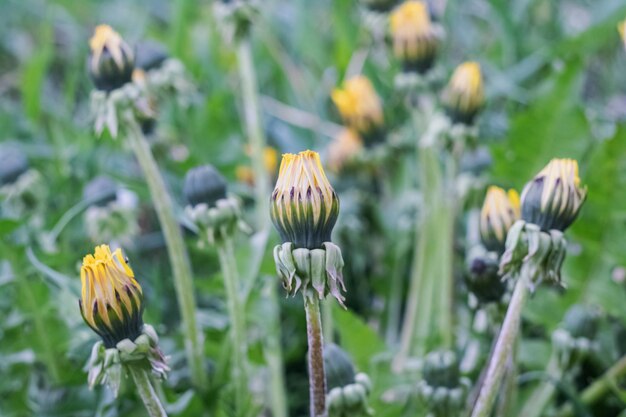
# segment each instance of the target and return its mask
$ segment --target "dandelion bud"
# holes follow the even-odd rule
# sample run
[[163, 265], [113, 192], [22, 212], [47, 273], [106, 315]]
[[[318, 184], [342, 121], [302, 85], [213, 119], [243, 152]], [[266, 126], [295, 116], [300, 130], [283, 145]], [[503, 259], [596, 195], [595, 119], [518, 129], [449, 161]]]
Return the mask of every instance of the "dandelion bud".
[[330, 390], [336, 387], [342, 387], [351, 384], [355, 382], [355, 369], [351, 359], [347, 353], [337, 345], [330, 343], [325, 346], [323, 351], [324, 367], [326, 373], [327, 383], [327, 389]]
[[390, 29], [392, 38], [394, 55], [399, 59], [405, 72], [413, 72], [424, 73], [431, 68], [436, 57], [439, 41], [439, 35], [437, 29], [431, 22], [427, 4], [422, 1], [409, 0], [400, 5], [390, 16]]
[[347, 126], [352, 128], [361, 134], [367, 142], [373, 142], [383, 125], [384, 119], [381, 101], [376, 92], [371, 82], [365, 76], [356, 76], [344, 82], [343, 88], [338, 88], [333, 91], [331, 97], [341, 116]]
[[134, 57], [133, 52], [129, 45], [124, 41], [120, 35], [107, 25], [100, 25], [96, 27], [93, 37], [89, 41], [91, 52], [88, 61], [88, 67], [89, 73], [97, 89], [107, 91], [114, 90], [131, 81], [134, 65]]
[[226, 193], [227, 183], [221, 174], [211, 165], [203, 165], [194, 168], [188, 171], [185, 177], [183, 192], [186, 200], [192, 207], [203, 203], [210, 207], [214, 206], [218, 200], [226, 198]]
[[625, 48], [626, 48], [626, 20], [619, 22], [618, 25], [618, 31]]
[[484, 97], [483, 84], [480, 66], [477, 62], [465, 62], [457, 67], [453, 74], [451, 79], [443, 94], [442, 98], [443, 104], [448, 114], [455, 123], [471, 124], [480, 109], [484, 103]]
[[329, 144], [327, 152], [328, 166], [329, 170], [336, 173], [340, 172], [351, 159], [363, 149], [363, 141], [353, 129], [347, 128], [342, 130], [338, 136]]
[[480, 223], [480, 230], [482, 241], [486, 248], [492, 251], [503, 252], [507, 233], [509, 229], [520, 216], [520, 201], [518, 193], [512, 189], [506, 192], [501, 188], [496, 186], [492, 186], [488, 188], [481, 212]]
[[81, 272], [82, 293], [79, 305], [82, 317], [89, 327], [93, 329], [102, 339], [106, 348], [111, 348], [124, 339], [136, 340], [141, 334], [143, 325], [142, 315], [143, 311], [143, 296], [141, 287], [135, 279], [134, 274], [119, 248], [112, 253], [108, 245], [96, 246], [94, 255], [89, 254], [84, 257]]
[[3, 145], [0, 149], [0, 186], [14, 183], [17, 179], [29, 169], [28, 159], [23, 151], [17, 147], [8, 145]]
[[423, 380], [418, 383], [417, 389], [419, 395], [433, 415], [457, 415], [463, 407], [470, 385], [468, 378], [461, 377], [459, 367], [459, 363], [455, 354], [451, 351], [436, 351], [428, 354], [424, 360], [423, 373]]
[[576, 160], [570, 159], [553, 159], [542, 171], [537, 174], [533, 180], [525, 185], [521, 198], [521, 216], [524, 221], [535, 224], [546, 232], [553, 229], [563, 231], [569, 227], [577, 216], [586, 197], [587, 191], [586, 187], [581, 187], [578, 172], [578, 164]]
[[311, 151], [304, 151], [297, 154], [284, 154], [280, 167], [277, 182], [271, 197], [271, 218], [284, 243], [291, 242], [298, 248], [317, 249], [322, 247], [324, 243], [331, 241], [331, 233], [337, 219], [339, 208], [339, 201], [323, 170], [318, 153]]

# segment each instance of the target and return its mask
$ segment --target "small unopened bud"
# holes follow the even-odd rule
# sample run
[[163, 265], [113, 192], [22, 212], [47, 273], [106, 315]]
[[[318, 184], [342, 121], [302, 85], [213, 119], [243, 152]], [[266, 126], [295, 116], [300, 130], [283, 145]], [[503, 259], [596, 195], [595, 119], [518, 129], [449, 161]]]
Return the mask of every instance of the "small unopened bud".
[[527, 222], [535, 224], [545, 231], [554, 230], [565, 231], [576, 218], [586, 198], [587, 192], [586, 187], [581, 187], [578, 172], [578, 164], [576, 160], [570, 159], [553, 159], [542, 171], [537, 174], [533, 180], [525, 185], [521, 198], [521, 218]]
[[324, 242], [331, 242], [331, 233], [337, 219], [339, 211], [339, 200], [334, 190], [328, 181], [320, 161], [319, 154], [312, 151], [304, 151], [297, 154], [284, 154], [282, 160], [276, 185], [271, 197], [271, 218], [284, 243], [293, 243], [296, 248], [318, 249], [323, 247]]
[[194, 168], [188, 171], [185, 177], [183, 191], [184, 197], [191, 206], [195, 206], [203, 203], [212, 208], [218, 200], [226, 198], [227, 183], [223, 176], [211, 165], [203, 165]]
[[465, 62], [457, 67], [452, 76], [450, 81], [443, 94], [442, 101], [447, 113], [455, 123], [471, 124], [484, 103], [484, 98], [483, 83], [480, 65], [476, 62]]
[[498, 253], [486, 251], [484, 247], [477, 245], [469, 251], [466, 263], [467, 265], [467, 272], [465, 276], [467, 287], [480, 303], [500, 302], [507, 289], [507, 283], [503, 281], [498, 273], [499, 265]]
[[341, 116], [345, 124], [360, 133], [368, 144], [374, 142], [376, 138], [380, 134], [384, 121], [383, 111], [381, 101], [369, 79], [361, 75], [349, 79], [344, 82], [343, 87], [333, 90], [331, 97]]
[[134, 67], [134, 55], [132, 50], [128, 44], [124, 41], [120, 35], [107, 25], [100, 25], [96, 27], [93, 37], [89, 41], [91, 52], [88, 61], [88, 65], [89, 73], [97, 89], [107, 91], [114, 90], [131, 81]]
[[488, 250], [494, 251], [501, 253], [504, 249], [507, 232], [514, 222], [520, 218], [520, 200], [519, 195], [516, 190], [511, 189], [506, 193], [502, 188], [495, 186], [489, 186], [481, 212], [480, 221], [480, 230], [482, 242]]
[[400, 61], [405, 72], [411, 72], [426, 73], [432, 66], [436, 57], [441, 36], [440, 31], [431, 21], [427, 5], [424, 1], [409, 0], [396, 8], [390, 16], [390, 29], [392, 38], [394, 55]]
[[336, 387], [343, 387], [355, 382], [355, 369], [352, 361], [347, 353], [337, 345], [331, 343], [326, 345], [323, 350], [324, 366], [327, 382], [327, 389], [330, 390]]
[[14, 182], [24, 173], [30, 168], [26, 154], [16, 146], [4, 145], [0, 147], [0, 185], [10, 184]]

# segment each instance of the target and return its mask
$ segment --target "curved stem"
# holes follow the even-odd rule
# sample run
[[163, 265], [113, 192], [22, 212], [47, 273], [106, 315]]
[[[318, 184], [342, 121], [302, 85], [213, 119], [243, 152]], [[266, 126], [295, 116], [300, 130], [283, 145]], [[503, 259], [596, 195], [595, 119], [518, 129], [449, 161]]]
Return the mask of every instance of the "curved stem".
[[508, 358], [512, 353], [519, 331], [522, 309], [528, 294], [528, 279], [524, 273], [518, 279], [499, 335], [491, 358], [489, 362], [483, 386], [481, 387], [477, 401], [471, 415], [473, 417], [488, 417], [492, 411], [496, 397], [501, 387], [502, 378], [507, 368], [507, 362]]
[[230, 320], [230, 332], [232, 344], [234, 365], [232, 369], [232, 377], [234, 382], [237, 404], [240, 405], [244, 402], [247, 390], [247, 350], [245, 320], [245, 315], [239, 292], [240, 291], [239, 278], [235, 258], [234, 250], [231, 237], [225, 237], [223, 241], [217, 244], [217, 249], [225, 287], [227, 295], [227, 302]]
[[237, 50], [238, 65], [241, 83], [246, 131], [248, 137], [255, 181], [256, 219], [257, 230], [263, 230], [269, 226], [269, 177], [265, 167], [264, 157], [265, 141], [264, 133], [261, 124], [261, 118], [257, 83], [249, 37], [245, 36], [238, 41]]
[[326, 382], [323, 357], [323, 341], [319, 302], [316, 294], [308, 295], [304, 293], [304, 301], [307, 324], [308, 352], [308, 361], [310, 392], [310, 417], [326, 416], [326, 406], [325, 402], [326, 390]]
[[201, 334], [196, 323], [196, 304], [194, 296], [191, 268], [180, 228], [175, 218], [173, 202], [146, 140], [132, 113], [128, 112], [124, 114], [128, 133], [128, 139], [146, 178], [154, 205], [167, 245], [167, 249], [171, 265], [178, 304], [182, 319], [185, 338], [185, 349], [193, 383], [198, 388], [203, 388], [205, 384], [205, 376], [203, 364], [203, 354]]
[[146, 370], [134, 365], [128, 366], [128, 370], [134, 381], [140, 396], [150, 417], [168, 417], [150, 381]]

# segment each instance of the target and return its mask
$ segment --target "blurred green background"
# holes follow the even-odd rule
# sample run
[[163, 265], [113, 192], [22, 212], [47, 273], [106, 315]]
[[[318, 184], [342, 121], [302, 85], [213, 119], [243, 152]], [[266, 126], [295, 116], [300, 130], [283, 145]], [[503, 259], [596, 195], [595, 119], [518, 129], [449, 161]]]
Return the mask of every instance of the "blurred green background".
[[[223, 40], [213, 22], [210, 1], [1, 0], [0, 8], [0, 142], [16, 144], [26, 152], [31, 165], [43, 174], [48, 192], [41, 227], [50, 231], [82, 198], [82, 187], [97, 175], [106, 174], [140, 195], [142, 233], [128, 254], [147, 295], [145, 321], [154, 324], [163, 338], [163, 350], [172, 356], [172, 374], [166, 385], [166, 395], [173, 403], [170, 414], [195, 416], [201, 401], [185, 389], [187, 374], [175, 366], [183, 362], [177, 316], [167, 260], [143, 177], [122, 139], [95, 138], [89, 116], [90, 83], [85, 68], [89, 38], [97, 23], [111, 24], [130, 44], [147, 38], [161, 42], [184, 63], [199, 92], [189, 109], [170, 103], [161, 110], [159, 130], [165, 144], [156, 156], [175, 200], [182, 206], [181, 187], [186, 169], [207, 162], [219, 168], [239, 195], [249, 195], [249, 188], [235, 179], [237, 165], [249, 165], [239, 99], [236, 62], [232, 45]], [[479, 60], [483, 69], [488, 100], [480, 122], [482, 142], [490, 146], [494, 163], [489, 172], [492, 183], [519, 188], [553, 157], [572, 157], [580, 162], [582, 182], [589, 186], [588, 202], [569, 233], [570, 251], [563, 271], [567, 292], [541, 291], [528, 304], [524, 318], [539, 337], [525, 339], [520, 355], [525, 369], [542, 369], [550, 352], [546, 339], [572, 304], [582, 302], [599, 305], [608, 315], [623, 321], [626, 314], [626, 54], [615, 29], [618, 21], [626, 17], [624, 0], [449, 0], [440, 19], [448, 34], [439, 60], [448, 73], [463, 60]], [[80, 259], [93, 248], [79, 216], [62, 229], [54, 254], [35, 248], [31, 251], [7, 238], [25, 219], [1, 219], [0, 232], [4, 237], [1, 257], [22, 266], [13, 276], [3, 261], [0, 282], [0, 416], [94, 416], [134, 415], [143, 412], [130, 389], [115, 401], [105, 388], [87, 392], [83, 366], [95, 337], [80, 319], [75, 293]], [[384, 103], [389, 124], [401, 118], [394, 103], [393, 79], [399, 68], [382, 42], [369, 36], [357, 1], [262, 1], [253, 32], [254, 60], [263, 101], [264, 123], [269, 143], [283, 153], [309, 148], [323, 151], [331, 139], [318, 122], [308, 128], [276, 101], [337, 124], [341, 122], [329, 99], [330, 90], [341, 83], [350, 64], [364, 58], [363, 71], [373, 82]], [[379, 394], [408, 382], [396, 379], [385, 366], [389, 350], [376, 332], [376, 310], [361, 315], [337, 310], [337, 326], [344, 347], [375, 382], [377, 397], [371, 402], [378, 416], [402, 416], [402, 405], [385, 405]], [[215, 389], [225, 380], [228, 355], [221, 281], [215, 255], [198, 250], [189, 238], [201, 314]], [[302, 415], [306, 405], [303, 320], [299, 299], [281, 302], [282, 326], [292, 415]], [[261, 296], [263, 285], [275, 279], [271, 256], [266, 254], [262, 270], [266, 279], [256, 282], [248, 312], [251, 324], [251, 361], [262, 365], [263, 312], [270, 308]], [[374, 281], [372, 303], [387, 290], [383, 276], [353, 278]], [[252, 250], [243, 237], [238, 254], [244, 260]], [[226, 405], [214, 404], [215, 415], [228, 415]]]

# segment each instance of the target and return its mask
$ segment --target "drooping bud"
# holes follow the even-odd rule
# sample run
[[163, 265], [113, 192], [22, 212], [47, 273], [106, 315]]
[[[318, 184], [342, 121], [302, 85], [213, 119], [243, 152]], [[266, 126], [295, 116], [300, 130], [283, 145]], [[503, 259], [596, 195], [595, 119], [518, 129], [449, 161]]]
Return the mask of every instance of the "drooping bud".
[[513, 188], [506, 192], [501, 188], [496, 186], [490, 186], [487, 191], [481, 212], [480, 223], [480, 231], [483, 244], [489, 250], [501, 253], [504, 249], [507, 232], [514, 222], [520, 218], [520, 203], [519, 194]]
[[484, 96], [483, 83], [480, 65], [476, 62], [465, 62], [457, 67], [452, 76], [442, 96], [443, 105], [451, 119], [456, 123], [471, 124], [484, 103]]
[[339, 210], [339, 200], [334, 190], [328, 181], [320, 161], [319, 154], [312, 151], [304, 151], [297, 154], [284, 154], [282, 160], [276, 185], [271, 197], [271, 218], [284, 243], [292, 242], [295, 248], [317, 249], [322, 248], [324, 243], [331, 241], [331, 233], [337, 219]]
[[82, 317], [89, 327], [97, 333], [102, 339], [106, 348], [113, 348], [121, 341], [125, 339], [135, 340], [141, 335], [143, 324], [143, 296], [141, 287], [135, 279], [134, 274], [119, 248], [112, 253], [108, 245], [96, 246], [94, 255], [89, 254], [84, 257], [81, 272], [82, 293], [79, 305]]
[[26, 154], [19, 148], [16, 146], [4, 145], [0, 147], [0, 186], [13, 183], [30, 168]]
[[408, 0], [398, 7], [390, 16], [390, 29], [392, 38], [394, 55], [400, 61], [405, 72], [416, 72], [423, 74], [431, 68], [435, 60], [440, 40], [440, 32], [431, 21], [427, 5], [424, 1]]
[[114, 90], [131, 81], [134, 65], [134, 55], [132, 50], [128, 44], [124, 41], [120, 35], [107, 25], [100, 25], [96, 27], [93, 37], [89, 41], [91, 52], [88, 61], [88, 67], [89, 73], [97, 89], [107, 91]]
[[383, 111], [381, 101], [369, 79], [364, 76], [358, 75], [345, 81], [342, 88], [338, 88], [333, 91], [331, 97], [341, 116], [345, 124], [360, 133], [368, 144], [374, 142], [379, 134], [384, 122]]
[[346, 129], [342, 129], [338, 136], [328, 145], [327, 154], [328, 166], [329, 170], [336, 173], [340, 172], [351, 159], [363, 149], [363, 141], [353, 129], [347, 128]]
[[542, 231], [556, 230], [565, 231], [576, 218], [586, 198], [587, 192], [586, 187], [581, 187], [578, 172], [578, 164], [576, 160], [570, 159], [553, 159], [545, 168], [536, 175], [534, 179], [525, 185], [521, 198], [521, 216], [524, 221], [535, 224], [540, 227]]
[[185, 177], [183, 189], [183, 193], [187, 201], [192, 207], [203, 203], [212, 208], [218, 200], [226, 198], [227, 183], [223, 176], [211, 165], [203, 165], [194, 168], [188, 171]]

